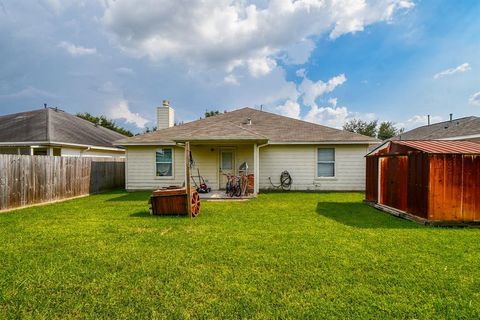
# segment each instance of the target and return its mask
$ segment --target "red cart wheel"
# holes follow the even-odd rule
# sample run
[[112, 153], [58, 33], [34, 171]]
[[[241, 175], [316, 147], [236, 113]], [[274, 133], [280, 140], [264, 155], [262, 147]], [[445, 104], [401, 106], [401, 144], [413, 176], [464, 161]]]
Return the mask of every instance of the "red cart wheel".
[[191, 196], [191, 207], [192, 217], [196, 217], [199, 213], [200, 211], [200, 197], [198, 193], [197, 192], [193, 192]]

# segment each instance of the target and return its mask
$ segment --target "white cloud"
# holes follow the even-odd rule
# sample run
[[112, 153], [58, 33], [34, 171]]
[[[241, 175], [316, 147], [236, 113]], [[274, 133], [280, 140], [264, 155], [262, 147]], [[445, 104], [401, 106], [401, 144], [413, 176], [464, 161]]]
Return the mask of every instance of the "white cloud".
[[64, 5], [61, 0], [42, 0], [41, 3], [42, 3], [55, 14], [58, 15], [64, 10]]
[[480, 106], [480, 91], [475, 93], [470, 96], [469, 101], [470, 104]]
[[94, 88], [97, 91], [101, 93], [107, 94], [111, 94], [119, 92], [119, 90], [115, 87], [113, 83], [109, 81], [107, 81], [101, 84], [101, 85]]
[[230, 74], [224, 77], [224, 82], [229, 84], [238, 85], [239, 83], [237, 78], [234, 74]]
[[34, 97], [39, 97], [54, 98], [57, 96], [56, 95], [47, 91], [32, 86], [28, 86], [16, 92], [5, 94], [0, 94], [0, 98], [11, 99], [25, 98]]
[[80, 46], [67, 42], [64, 41], [60, 43], [59, 42], [58, 47], [65, 49], [69, 54], [76, 57], [77, 56], [92, 55], [97, 53], [97, 52], [96, 48], [88, 48]]
[[302, 78], [306, 76], [306, 70], [304, 68], [300, 68], [302, 69], [298, 69], [296, 72], [296, 74], [298, 77], [302, 77]]
[[337, 128], [341, 128], [343, 125], [348, 120], [350, 113], [346, 107], [324, 107], [312, 106], [310, 110], [305, 117], [306, 121], [317, 123]]
[[306, 105], [311, 107], [316, 106], [316, 99], [325, 94], [331, 92], [338, 86], [343, 84], [347, 79], [344, 74], [340, 74], [330, 79], [326, 83], [320, 80], [316, 82], [311, 81], [310, 79], [304, 78], [299, 87], [299, 91], [302, 96], [303, 102]]
[[451, 75], [458, 73], [462, 73], [471, 70], [469, 63], [464, 63], [454, 68], [450, 68], [440, 72], [434, 75], [433, 79], [439, 79], [439, 78]]
[[63, 13], [64, 11], [70, 7], [74, 6], [82, 8], [86, 6], [85, 1], [71, 0], [38, 0], [41, 5], [49, 11], [58, 16], [59, 15]]
[[284, 50], [284, 54], [282, 55], [282, 59], [285, 63], [290, 64], [303, 64], [307, 62], [309, 58], [311, 53], [315, 47], [315, 43], [312, 40], [306, 39], [302, 40], [289, 46]]
[[[327, 103], [331, 104], [331, 107], [318, 106], [316, 101], [324, 95], [335, 90], [335, 88], [341, 85], [347, 80], [345, 74], [340, 74], [324, 82], [320, 80], [315, 82], [305, 77], [300, 85], [297, 86], [297, 92], [288, 99], [282, 104], [274, 108], [274, 111], [286, 116], [299, 119], [336, 128], [342, 128], [345, 123], [354, 118], [366, 120], [371, 120], [375, 119], [375, 114], [371, 113], [366, 114], [349, 111], [346, 106], [337, 106], [337, 98], [329, 98]], [[310, 108], [306, 115], [302, 118], [300, 115], [301, 113], [300, 98], [304, 105]]]
[[276, 63], [273, 59], [266, 57], [259, 57], [261, 58], [257, 58], [249, 59], [247, 62], [248, 69], [251, 75], [255, 77], [258, 77], [263, 76], [269, 73], [276, 67]]
[[413, 7], [412, 0], [380, 0], [368, 2], [364, 0], [347, 0], [343, 1], [329, 0], [273, 0], [262, 6], [258, 6], [247, 1], [219, 0], [188, 1], [188, 5], [181, 1], [168, 1], [159, 5], [157, 0], [140, 0], [122, 1], [106, 0], [102, 21], [120, 48], [136, 57], [148, 57], [153, 60], [176, 60], [195, 69], [220, 67], [230, 73], [234, 68], [247, 68], [251, 74], [258, 77], [270, 73], [275, 66], [275, 59], [282, 57], [288, 63], [302, 63], [306, 61], [314, 47], [311, 39], [330, 32], [330, 37], [335, 38], [347, 33], [361, 31], [365, 26], [378, 22], [391, 20], [396, 11]]
[[115, 69], [115, 73], [119, 74], [117, 75], [122, 75], [131, 76], [135, 75], [135, 73], [132, 69], [125, 67], [120, 67]]
[[316, 106], [312, 106], [310, 110], [304, 118], [304, 120], [320, 124], [339, 129], [341, 129], [346, 122], [355, 119], [361, 119], [365, 121], [369, 121], [377, 119], [375, 113], [365, 113], [355, 112], [349, 111], [347, 107], [343, 106], [323, 107], [314, 105]]
[[293, 118], [298, 119], [300, 118], [300, 114], [301, 108], [297, 101], [287, 100], [284, 104], [276, 107], [274, 110], [282, 115]]
[[328, 103], [332, 105], [334, 107], [336, 107], [337, 103], [337, 98], [330, 98], [329, 100], [328, 98]]
[[130, 111], [129, 106], [127, 101], [123, 100], [116, 105], [112, 106], [109, 110], [109, 116], [113, 119], [122, 119], [129, 123], [135, 124], [139, 128], [144, 128], [149, 121], [141, 116], [140, 114]]

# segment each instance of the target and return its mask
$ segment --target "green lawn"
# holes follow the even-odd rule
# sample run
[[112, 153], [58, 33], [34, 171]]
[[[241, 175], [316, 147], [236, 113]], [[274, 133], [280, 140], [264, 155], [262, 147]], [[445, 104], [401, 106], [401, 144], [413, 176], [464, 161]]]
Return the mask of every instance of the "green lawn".
[[126, 318], [263, 318], [415, 318], [420, 319], [443, 318], [480, 318], [480, 229], [462, 229], [425, 227], [387, 215], [362, 204], [362, 194], [356, 193], [283, 193], [263, 194], [256, 199], [244, 202], [202, 202], [202, 213], [196, 219], [149, 216], [146, 193], [128, 193], [117, 191], [50, 205], [0, 213], [0, 318]]

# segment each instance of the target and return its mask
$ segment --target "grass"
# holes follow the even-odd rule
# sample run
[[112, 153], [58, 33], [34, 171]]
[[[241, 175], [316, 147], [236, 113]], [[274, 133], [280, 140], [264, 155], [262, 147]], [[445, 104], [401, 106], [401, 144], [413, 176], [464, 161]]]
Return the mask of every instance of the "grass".
[[258, 199], [245, 202], [203, 202], [201, 214], [196, 219], [150, 216], [147, 211], [147, 193], [128, 193], [117, 191], [59, 203], [0, 214], [0, 318], [113, 318], [117, 319], [172, 318], [378, 318], [451, 318], [480, 318], [480, 229], [462, 229], [425, 227], [384, 214], [361, 203], [362, 195], [357, 193], [287, 193], [261, 194]]

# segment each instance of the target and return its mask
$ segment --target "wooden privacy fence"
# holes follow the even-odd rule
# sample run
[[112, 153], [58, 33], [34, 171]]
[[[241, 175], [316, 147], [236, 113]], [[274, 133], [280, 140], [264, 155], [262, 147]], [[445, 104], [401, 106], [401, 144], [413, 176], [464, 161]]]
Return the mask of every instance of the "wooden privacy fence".
[[6, 155], [0, 155], [0, 210], [48, 202], [85, 195], [124, 186], [125, 182], [125, 163], [123, 159], [76, 157], [40, 156]]

